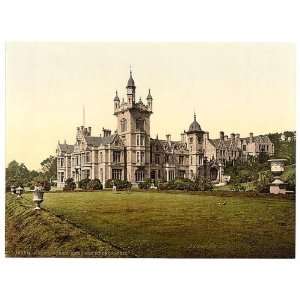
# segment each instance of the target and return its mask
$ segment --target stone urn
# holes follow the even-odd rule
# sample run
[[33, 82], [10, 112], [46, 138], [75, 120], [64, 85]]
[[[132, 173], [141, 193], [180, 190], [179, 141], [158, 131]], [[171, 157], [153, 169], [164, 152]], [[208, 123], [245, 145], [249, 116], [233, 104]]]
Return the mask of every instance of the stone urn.
[[284, 167], [286, 160], [287, 159], [271, 159], [267, 161], [270, 162], [271, 166], [271, 171], [274, 177], [274, 181], [270, 184], [270, 193], [275, 194], [285, 194], [286, 192], [286, 184], [281, 180], [280, 176], [283, 172], [284, 171]]
[[35, 210], [40, 210], [41, 208], [40, 209], [40, 204], [43, 202], [44, 190], [42, 186], [35, 186], [34, 190], [33, 191], [33, 201], [35, 204], [36, 205]]
[[11, 194], [15, 194], [16, 188], [13, 184], [11, 187]]
[[23, 188], [19, 186], [19, 187], [15, 189], [16, 195], [17, 193], [17, 198], [21, 198], [24, 190]]

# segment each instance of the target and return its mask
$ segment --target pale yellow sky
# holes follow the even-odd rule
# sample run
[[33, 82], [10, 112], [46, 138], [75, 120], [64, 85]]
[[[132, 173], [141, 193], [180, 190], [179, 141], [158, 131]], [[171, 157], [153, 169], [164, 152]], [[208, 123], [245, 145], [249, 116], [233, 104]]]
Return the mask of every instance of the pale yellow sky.
[[203, 130], [210, 131], [210, 138], [217, 138], [221, 129], [227, 134], [234, 132], [246, 137], [250, 131], [258, 134], [296, 129], [295, 97], [295, 47], [290, 44], [251, 44], [159, 43], [7, 43], [6, 50], [6, 163], [14, 159], [25, 164], [31, 169], [38, 169], [42, 160], [55, 152], [58, 140], [74, 144], [76, 127], [82, 124], [82, 106], [85, 105], [87, 127], [92, 125], [92, 135], [98, 135], [103, 126], [114, 130], [116, 126], [116, 119], [113, 115], [113, 99], [117, 88], [120, 97], [127, 97], [125, 88], [129, 75], [129, 65], [132, 65], [133, 75], [137, 88], [136, 95], [144, 100], [150, 87], [153, 98], [153, 107], [154, 113], [151, 118], [151, 137], [157, 134], [162, 138], [169, 132], [174, 140], [179, 140], [181, 132], [186, 129], [192, 121], [194, 109], [197, 114], [197, 119]]

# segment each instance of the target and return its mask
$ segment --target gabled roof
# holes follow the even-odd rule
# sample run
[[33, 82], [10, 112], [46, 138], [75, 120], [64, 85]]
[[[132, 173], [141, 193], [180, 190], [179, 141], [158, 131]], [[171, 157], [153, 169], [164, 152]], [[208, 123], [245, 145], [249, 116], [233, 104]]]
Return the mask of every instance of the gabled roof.
[[217, 148], [223, 148], [223, 147], [231, 149], [231, 148], [235, 148], [239, 145], [238, 144], [236, 141], [231, 141], [233, 140], [229, 139], [225, 141], [226, 140], [216, 139], [210, 139], [209, 141]]
[[165, 152], [166, 151], [170, 151], [175, 150], [175, 151], [180, 150], [186, 150], [186, 143], [179, 141], [174, 141], [168, 142], [167, 140], [151, 139], [151, 143], [155, 143], [153, 144], [159, 143], [159, 144]]
[[114, 139], [117, 135], [118, 134], [115, 134], [104, 137], [96, 136], [86, 136], [85, 139], [88, 145], [93, 146], [97, 146], [111, 144], [114, 140]]
[[63, 143], [65, 144], [61, 144], [59, 143], [58, 145], [60, 149], [62, 152], [71, 153], [74, 151], [74, 145], [70, 145]]
[[[261, 135], [257, 136], [254, 136], [253, 139], [255, 143], [272, 143], [268, 135]], [[248, 144], [250, 141], [250, 137], [246, 137], [248, 138], [243, 138], [243, 140], [246, 140]]]

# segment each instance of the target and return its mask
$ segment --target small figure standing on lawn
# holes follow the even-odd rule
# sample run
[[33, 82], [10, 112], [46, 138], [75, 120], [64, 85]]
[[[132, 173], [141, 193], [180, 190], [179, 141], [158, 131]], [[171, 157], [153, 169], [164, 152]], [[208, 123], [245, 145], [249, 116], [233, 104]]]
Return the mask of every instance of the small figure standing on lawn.
[[112, 188], [113, 192], [116, 192], [117, 190], [116, 184], [115, 186], [114, 184]]

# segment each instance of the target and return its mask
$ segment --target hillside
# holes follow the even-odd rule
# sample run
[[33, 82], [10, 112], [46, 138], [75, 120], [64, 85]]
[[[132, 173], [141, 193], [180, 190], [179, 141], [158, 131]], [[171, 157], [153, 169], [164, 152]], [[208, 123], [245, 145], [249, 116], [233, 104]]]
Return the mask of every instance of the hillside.
[[34, 211], [32, 202], [26, 201], [26, 199], [16, 200], [15, 196], [7, 194], [6, 199], [6, 225], [5, 229], [6, 241], [6, 256], [11, 257], [103, 257], [130, 257], [127, 253], [107, 243], [102, 241], [80, 229], [66, 221], [50, 213], [46, 210], [42, 210], [38, 212]]

